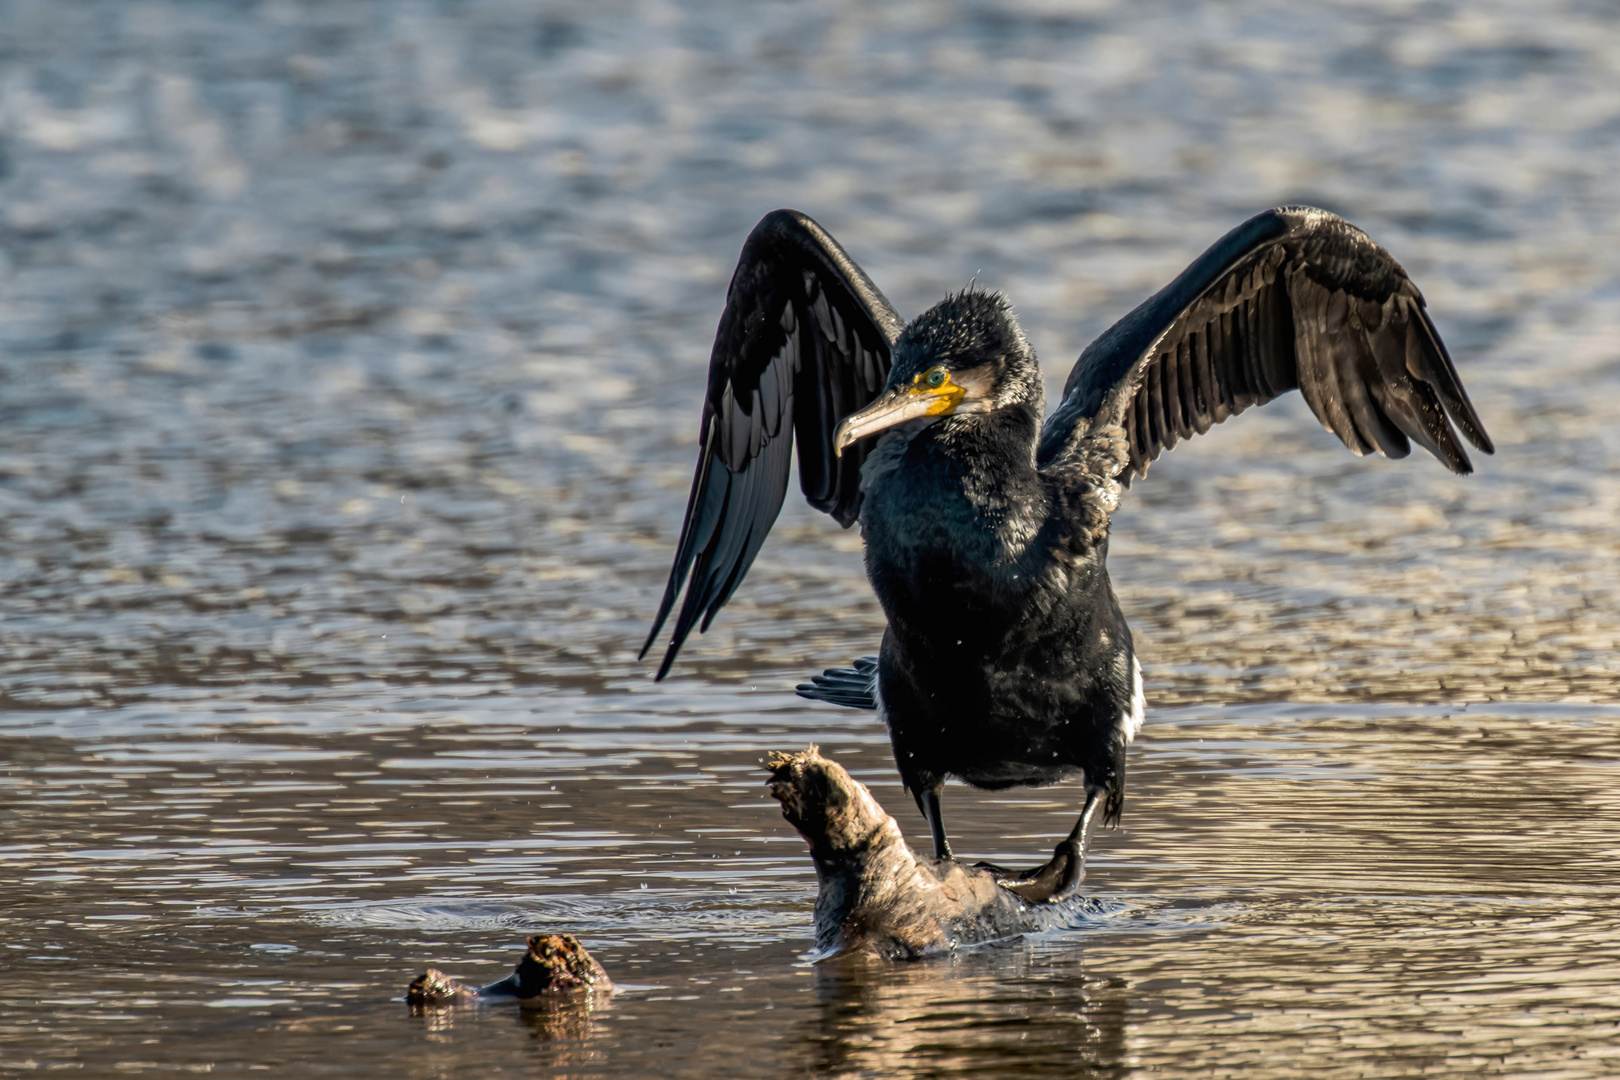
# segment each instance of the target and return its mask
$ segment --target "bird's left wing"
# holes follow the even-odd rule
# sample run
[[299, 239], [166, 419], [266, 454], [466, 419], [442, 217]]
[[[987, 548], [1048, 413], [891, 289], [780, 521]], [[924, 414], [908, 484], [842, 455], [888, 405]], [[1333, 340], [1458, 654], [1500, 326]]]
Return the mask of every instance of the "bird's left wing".
[[1090, 473], [1082, 459], [1112, 462], [1116, 445], [1125, 453], [1122, 481], [1146, 474], [1149, 463], [1176, 444], [1245, 409], [1297, 388], [1321, 423], [1358, 455], [1376, 450], [1390, 457], [1404, 457], [1415, 440], [1456, 473], [1472, 471], [1451, 422], [1481, 451], [1494, 450], [1417, 290], [1395, 258], [1354, 226], [1332, 214], [1308, 207], [1286, 207], [1261, 213], [1225, 235], [1164, 289], [1127, 315], [1084, 350], [1068, 379], [1063, 401], [1043, 427], [1038, 457], [1043, 466], [1070, 461]]
[[809, 502], [847, 527], [857, 519], [860, 505], [859, 473], [871, 441], [835, 453], [832, 434], [840, 419], [870, 403], [885, 386], [892, 347], [904, 324], [887, 300], [833, 238], [814, 221], [795, 210], [778, 210], [764, 217], [747, 239], [731, 282], [713, 348], [699, 438], [700, 454], [672, 569], [655, 622], [640, 655], [652, 646], [685, 585], [686, 592], [657, 678], [663, 678], [695, 624], [704, 631], [746, 574], [784, 502], [795, 431], [802, 487]]

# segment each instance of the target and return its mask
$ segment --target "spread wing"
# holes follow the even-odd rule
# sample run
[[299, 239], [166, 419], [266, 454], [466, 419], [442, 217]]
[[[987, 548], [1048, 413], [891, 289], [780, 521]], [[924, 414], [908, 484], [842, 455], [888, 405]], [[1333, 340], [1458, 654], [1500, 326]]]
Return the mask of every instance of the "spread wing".
[[764, 217], [747, 239], [731, 282], [713, 348], [699, 439], [700, 453], [676, 555], [660, 608], [641, 655], [652, 646], [685, 585], [686, 591], [657, 679], [665, 676], [694, 624], [705, 630], [751, 566], [785, 499], [795, 432], [802, 488], [809, 502], [847, 527], [857, 519], [860, 506], [859, 472], [872, 441], [834, 453], [833, 432], [841, 419], [871, 402], [886, 383], [891, 347], [904, 325], [887, 300], [833, 238], [807, 215], [780, 209]]
[[1424, 298], [1392, 256], [1358, 229], [1334, 215], [1314, 208], [1286, 207], [1261, 213], [1227, 234], [1164, 289], [1136, 308], [1085, 349], [1067, 380], [1063, 401], [1043, 427], [1038, 459], [1044, 464], [1076, 453], [1091, 432], [1117, 439], [1122, 428], [1128, 457], [1122, 480], [1145, 475], [1149, 464], [1176, 444], [1256, 404], [1298, 388], [1316, 417], [1358, 456], [1376, 450], [1391, 458], [1405, 457], [1415, 440], [1457, 474], [1473, 471], [1452, 424], [1480, 451], [1494, 450], [1426, 310]]

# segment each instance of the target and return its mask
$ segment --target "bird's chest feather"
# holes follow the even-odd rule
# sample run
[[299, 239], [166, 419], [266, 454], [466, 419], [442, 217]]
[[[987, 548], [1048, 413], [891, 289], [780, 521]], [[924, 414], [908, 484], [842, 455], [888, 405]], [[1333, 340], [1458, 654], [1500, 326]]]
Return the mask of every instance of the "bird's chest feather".
[[1050, 562], [1044, 537], [1048, 506], [1036, 472], [982, 455], [965, 459], [934, 440], [898, 431], [877, 448], [863, 471], [864, 502], [861, 516], [868, 574], [892, 625], [923, 627], [948, 622], [951, 627], [999, 634], [1031, 609], [1032, 594], [1044, 587], [1040, 570]]

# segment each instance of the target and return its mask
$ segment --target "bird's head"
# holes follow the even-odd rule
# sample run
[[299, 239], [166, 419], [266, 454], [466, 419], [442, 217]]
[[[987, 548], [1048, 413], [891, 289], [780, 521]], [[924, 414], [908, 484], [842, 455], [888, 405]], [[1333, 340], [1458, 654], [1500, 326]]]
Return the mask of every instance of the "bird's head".
[[890, 374], [884, 391], [868, 406], [845, 418], [836, 429], [834, 443], [837, 453], [858, 440], [907, 422], [988, 413], [1017, 404], [1032, 408], [1039, 417], [1045, 396], [1036, 358], [1004, 297], [1000, 293], [966, 291], [948, 298], [910, 322], [894, 346]]

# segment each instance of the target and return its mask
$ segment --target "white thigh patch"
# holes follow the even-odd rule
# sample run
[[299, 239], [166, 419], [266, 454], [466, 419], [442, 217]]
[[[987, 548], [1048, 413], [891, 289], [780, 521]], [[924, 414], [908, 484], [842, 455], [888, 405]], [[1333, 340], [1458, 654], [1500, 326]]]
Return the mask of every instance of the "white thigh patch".
[[1132, 695], [1129, 713], [1122, 716], [1127, 744], [1133, 739], [1140, 729], [1144, 721], [1145, 700], [1142, 687], [1142, 680], [1139, 662], [1132, 657]]

